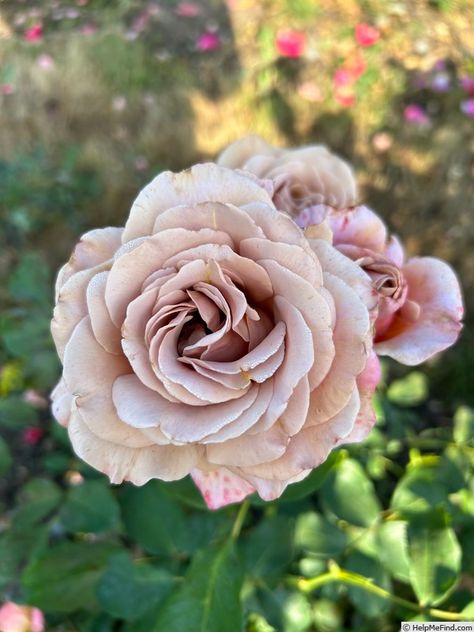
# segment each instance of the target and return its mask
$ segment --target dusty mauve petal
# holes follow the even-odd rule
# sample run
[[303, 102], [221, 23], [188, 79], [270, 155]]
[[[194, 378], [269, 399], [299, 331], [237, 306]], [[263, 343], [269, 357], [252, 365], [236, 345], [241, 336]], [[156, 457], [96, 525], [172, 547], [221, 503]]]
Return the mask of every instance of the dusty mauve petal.
[[387, 239], [387, 229], [382, 219], [366, 206], [358, 206], [352, 210], [343, 213], [337, 212], [333, 212], [328, 215], [327, 220], [333, 232], [333, 241], [334, 245], [345, 244], [349, 244], [373, 250], [376, 252], [383, 252]]
[[354, 426], [349, 435], [344, 438], [343, 443], [350, 443], [359, 442], [365, 439], [373, 427], [376, 421], [376, 417], [372, 402], [374, 393], [381, 379], [381, 369], [380, 362], [375, 352], [372, 351], [367, 361], [366, 366], [357, 378], [357, 384], [360, 396], [361, 404], [359, 412]]
[[65, 349], [63, 374], [65, 383], [72, 394], [76, 405], [84, 421], [95, 435], [116, 444], [123, 444], [132, 447], [150, 446], [152, 442], [139, 431], [125, 424], [119, 419], [112, 401], [112, 386], [117, 376], [131, 372], [128, 363], [124, 357], [110, 354], [105, 351], [94, 338], [89, 317], [85, 317], [76, 328]]
[[112, 227], [92, 230], [84, 234], [76, 246], [68, 262], [60, 269], [56, 282], [56, 303], [58, 300], [58, 295], [61, 288], [71, 276], [77, 272], [95, 267], [112, 258], [121, 244], [121, 236], [124, 228]]
[[210, 202], [229, 203], [240, 207], [247, 203], [258, 201], [270, 203], [270, 198], [268, 194], [258, 183], [242, 174], [210, 163], [206, 164], [198, 164], [180, 173], [164, 172], [159, 175], [141, 191], [133, 205], [122, 236], [123, 243], [142, 236], [153, 234], [153, 227], [157, 217], [163, 212], [179, 205], [190, 206], [204, 202]]
[[52, 413], [59, 424], [65, 427], [68, 425], [73, 398], [70, 392], [67, 388], [63, 378], [62, 377], [51, 393], [50, 397], [52, 402]]
[[207, 445], [206, 450], [206, 454], [209, 461], [212, 464], [240, 467], [256, 465], [277, 459], [284, 454], [289, 441], [289, 437], [279, 425], [275, 424], [268, 430], [260, 434], [245, 434], [222, 443]]
[[108, 352], [117, 355], [122, 353], [120, 330], [115, 326], [110, 317], [105, 301], [105, 290], [108, 274], [108, 272], [102, 272], [95, 275], [88, 284], [86, 296], [87, 296], [87, 306], [91, 321], [91, 325], [95, 338], [104, 348]]
[[420, 311], [418, 318], [415, 322], [405, 320], [397, 313], [390, 327], [381, 340], [377, 340], [374, 349], [380, 355], [387, 355], [404, 364], [411, 366], [423, 362], [435, 354], [451, 346], [457, 339], [462, 328], [461, 321], [464, 311], [460, 287], [456, 275], [449, 265], [438, 259], [429, 257], [411, 258], [402, 270], [408, 283], [408, 300], [413, 301], [419, 305]]
[[194, 469], [191, 473], [194, 482], [201, 492], [206, 503], [209, 509], [218, 509], [229, 504], [241, 502], [247, 496], [253, 493], [255, 490], [248, 482], [237, 476], [224, 467], [220, 467], [206, 471], [199, 469]]
[[242, 167], [248, 160], [257, 155], [270, 156], [275, 152], [275, 148], [268, 143], [261, 137], [255, 134], [250, 134], [232, 143], [222, 151], [218, 159], [218, 164], [225, 167], [234, 168]]
[[124, 481], [129, 481], [136, 485], [143, 485], [153, 478], [159, 478], [166, 481], [177, 480], [187, 475], [196, 466], [201, 452], [198, 446], [175, 446], [171, 445], [163, 446], [153, 445], [141, 448], [133, 448], [126, 444], [120, 445], [108, 441], [95, 435], [84, 422], [78, 410], [73, 409], [68, 429], [70, 439], [76, 454], [88, 464], [107, 475], [112, 483], [118, 484]]

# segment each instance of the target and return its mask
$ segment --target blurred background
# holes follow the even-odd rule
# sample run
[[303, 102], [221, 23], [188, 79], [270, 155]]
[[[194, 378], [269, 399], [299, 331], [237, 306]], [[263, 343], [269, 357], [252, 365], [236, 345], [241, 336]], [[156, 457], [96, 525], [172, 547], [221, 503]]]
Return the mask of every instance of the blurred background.
[[[162, 169], [182, 170], [197, 161], [211, 160], [230, 142], [252, 131], [284, 147], [321, 142], [354, 165], [363, 201], [383, 216], [392, 230], [403, 238], [410, 254], [442, 256], [459, 272], [467, 304], [467, 325], [457, 346], [416, 371], [385, 364], [386, 391], [379, 411], [390, 409], [395, 425], [382, 430], [376, 453], [360, 452], [381, 498], [388, 498], [396, 482], [386, 484], [387, 460], [394, 459], [398, 480], [417, 454], [407, 438], [425, 437], [437, 458], [452, 440], [453, 414], [465, 428], [474, 425], [469, 406], [474, 406], [474, 336], [469, 313], [474, 307], [474, 5], [472, 0], [188, 0], [37, 0], [4, 0], [0, 2], [0, 286], [0, 501], [3, 550], [13, 550], [9, 534], [14, 514], [38, 481], [70, 487], [71, 477], [91, 475], [70, 453], [67, 440], [48, 414], [47, 396], [60, 371], [49, 335], [53, 278], [80, 234], [93, 227], [122, 224], [139, 189]], [[25, 598], [20, 575], [29, 560], [20, 557], [0, 567], [0, 584], [9, 600]], [[472, 436], [471, 460], [459, 465], [466, 494], [472, 493]], [[58, 630], [100, 630], [71, 620], [66, 626], [60, 617], [53, 620]], [[388, 459], [386, 449], [394, 437], [402, 444]], [[60, 534], [78, 531], [60, 522]], [[287, 630], [312, 630], [313, 623]]]

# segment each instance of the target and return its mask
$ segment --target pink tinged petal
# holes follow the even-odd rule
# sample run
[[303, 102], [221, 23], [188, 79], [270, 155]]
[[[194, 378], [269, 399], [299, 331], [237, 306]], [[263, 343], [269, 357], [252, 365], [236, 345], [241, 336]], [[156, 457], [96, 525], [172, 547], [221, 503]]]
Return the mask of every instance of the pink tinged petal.
[[209, 509], [218, 509], [229, 504], [241, 502], [247, 496], [253, 493], [255, 490], [251, 485], [225, 468], [216, 468], [205, 472], [199, 469], [194, 469], [191, 473], [194, 482], [200, 491]]
[[292, 395], [288, 401], [288, 405], [286, 409], [279, 419], [279, 422], [286, 434], [291, 437], [297, 434], [304, 425], [307, 419], [310, 400], [310, 388], [308, 379], [302, 378], [294, 390]]
[[157, 426], [171, 442], [188, 443], [205, 440], [206, 436], [213, 435], [226, 426], [240, 417], [257, 399], [259, 392], [258, 385], [250, 389], [239, 398], [225, 403], [199, 407], [171, 403], [160, 395], [143, 386], [139, 380], [133, 375], [119, 377], [114, 383], [113, 396], [119, 415], [132, 426], [145, 429]]
[[286, 349], [285, 357], [280, 367], [273, 377], [274, 393], [272, 400], [265, 414], [262, 418], [262, 423], [272, 424], [285, 411], [289, 399], [300, 380], [307, 375], [313, 365], [314, 358], [312, 334], [300, 312], [282, 296], [276, 296], [274, 302], [275, 320], [280, 320], [285, 323], [286, 327], [285, 343]]
[[226, 234], [208, 229], [204, 229], [197, 231], [190, 231], [180, 228], [166, 230], [149, 238], [132, 251], [125, 254], [115, 261], [111, 269], [107, 282], [105, 297], [106, 303], [112, 319], [117, 326], [122, 326], [128, 304], [140, 294], [141, 287], [145, 279], [151, 274], [162, 267], [166, 267], [166, 260], [188, 248], [202, 244], [229, 244], [229, 238]]
[[88, 284], [86, 296], [87, 296], [87, 306], [91, 321], [91, 326], [96, 340], [103, 346], [106, 351], [117, 355], [122, 353], [121, 340], [121, 334], [114, 324], [111, 319], [105, 303], [105, 290], [108, 274], [108, 272], [102, 272], [95, 275]]
[[68, 430], [73, 448], [77, 455], [88, 464], [107, 475], [112, 483], [118, 484], [124, 481], [129, 481], [136, 485], [143, 485], [152, 479], [157, 478], [167, 481], [180, 479], [187, 475], [197, 464], [201, 450], [196, 446], [176, 446], [170, 445], [164, 446], [152, 445], [140, 448], [127, 445], [117, 445], [95, 435], [84, 422], [78, 410], [74, 410], [72, 414]]
[[253, 202], [245, 205], [241, 208], [249, 214], [253, 221], [261, 227], [266, 237], [272, 241], [298, 245], [304, 249], [308, 249], [308, 245], [301, 230], [291, 218], [283, 212], [277, 211], [274, 207], [267, 204]]
[[158, 350], [158, 369], [164, 379], [167, 390], [174, 396], [186, 403], [195, 403], [200, 406], [209, 403], [218, 403], [239, 397], [241, 392], [235, 391], [201, 376], [178, 360], [177, 343], [182, 327], [182, 323], [165, 334]]
[[66, 427], [68, 424], [72, 406], [73, 398], [64, 381], [64, 379], [61, 379], [53, 390], [50, 396], [52, 403], [52, 411], [53, 415], [60, 425]]
[[405, 257], [404, 252], [403, 246], [399, 240], [396, 236], [391, 236], [385, 248], [384, 255], [386, 257], [399, 268], [403, 267]]
[[333, 232], [335, 245], [342, 244], [350, 244], [373, 250], [377, 252], [383, 252], [387, 239], [387, 229], [382, 219], [366, 206], [357, 206], [352, 210], [341, 212], [334, 212], [329, 215], [327, 220]]
[[319, 290], [314, 288], [306, 281], [289, 270], [272, 260], [260, 261], [260, 263], [268, 273], [274, 288], [275, 294], [284, 296], [292, 305], [298, 309], [313, 334], [314, 363], [308, 374], [311, 390], [319, 384], [328, 372], [334, 357], [334, 349], [331, 310], [327, 302]]
[[122, 241], [126, 242], [137, 237], [152, 234], [154, 224], [158, 216], [169, 209], [181, 205], [190, 206], [205, 202], [212, 202], [229, 203], [239, 207], [250, 202], [260, 201], [271, 205], [271, 201], [266, 191], [250, 178], [244, 175], [211, 163], [198, 164], [180, 173], [165, 172], [159, 175], [148, 185], [141, 192], [134, 203], [124, 230]]
[[325, 284], [334, 299], [336, 308], [336, 322], [334, 330], [335, 356], [330, 371], [322, 382], [312, 393], [307, 425], [315, 425], [320, 424], [335, 416], [348, 402], [356, 386], [356, 378], [363, 370], [372, 347], [371, 338], [369, 315], [367, 310], [351, 287], [339, 278], [329, 274], [325, 274]]
[[74, 250], [69, 261], [61, 269], [58, 275], [56, 283], [56, 302], [58, 299], [58, 293], [64, 283], [74, 274], [79, 271], [94, 268], [99, 265], [112, 258], [119, 247], [120, 247], [123, 228], [111, 227], [100, 229], [95, 229], [88, 232], [83, 235]]
[[306, 252], [299, 247], [291, 244], [272, 242], [266, 239], [252, 238], [243, 241], [241, 244], [241, 255], [257, 261], [270, 259], [275, 261], [306, 280], [312, 285], [317, 287], [322, 285], [322, 272], [320, 264], [318, 260], [311, 251]]
[[361, 267], [347, 257], [342, 254], [335, 248], [323, 240], [311, 240], [310, 243], [317, 256], [320, 261], [324, 271], [341, 279], [354, 290], [368, 310], [372, 310], [376, 307], [377, 301], [377, 296], [373, 294], [371, 280]]
[[218, 158], [217, 163], [225, 167], [236, 168], [243, 166], [251, 157], [258, 155], [272, 155], [276, 149], [268, 143], [262, 138], [255, 134], [250, 134], [232, 143], [222, 151]]
[[218, 329], [221, 319], [220, 312], [216, 304], [202, 293], [194, 290], [187, 290], [188, 295], [194, 303], [199, 313], [200, 318], [204, 321], [208, 329], [214, 332]]
[[51, 333], [60, 359], [63, 360], [65, 346], [70, 338], [74, 329], [83, 317], [87, 315], [87, 302], [86, 300], [87, 288], [90, 281], [97, 273], [110, 267], [110, 263], [104, 263], [93, 268], [80, 271], [74, 274], [64, 283], [59, 292], [51, 323]]
[[192, 207], [176, 207], [165, 211], [157, 217], [153, 229], [153, 234], [172, 228], [177, 228], [185, 226], [188, 230], [198, 230], [204, 228], [208, 228], [229, 233], [237, 245], [244, 239], [252, 237], [263, 237], [263, 231], [251, 218], [245, 211], [234, 205], [215, 202], [205, 202]]
[[233, 439], [230, 439], [222, 443], [210, 444], [206, 445], [206, 452], [207, 458], [211, 464], [223, 465], [235, 467], [243, 467], [256, 465], [277, 459], [284, 454], [289, 441], [289, 437], [279, 425], [275, 424], [267, 431], [257, 434], [244, 434]]
[[237, 471], [254, 485], [261, 497], [268, 500], [270, 491], [268, 485], [268, 481], [290, 481], [308, 471], [317, 467], [325, 461], [329, 453], [338, 445], [342, 438], [349, 436], [355, 423], [360, 406], [360, 399], [357, 389], [354, 389], [351, 394], [347, 403], [339, 412], [325, 423], [317, 426], [308, 427], [304, 426], [302, 430], [291, 438], [286, 450], [282, 456], [274, 461], [247, 467]]
[[123, 423], [119, 418], [112, 401], [112, 386], [117, 376], [131, 372], [129, 365], [124, 357], [107, 353], [95, 339], [91, 327], [89, 317], [85, 317], [76, 328], [65, 349], [63, 375], [66, 386], [73, 396], [75, 405], [80, 412], [84, 421], [95, 435], [116, 444], [123, 444], [133, 447], [143, 447], [151, 443], [142, 433]]
[[215, 433], [206, 437], [205, 444], [219, 443], [240, 436], [245, 432], [255, 433], [265, 430], [269, 427], [268, 425], [260, 424], [260, 420], [267, 409], [273, 394], [273, 383], [271, 379], [259, 385], [255, 384], [251, 387], [257, 391], [257, 395], [253, 403], [234, 420]]
[[412, 366], [420, 363], [455, 343], [462, 328], [461, 320], [464, 312], [461, 290], [456, 275], [449, 265], [438, 259], [427, 257], [411, 258], [402, 270], [408, 283], [408, 299], [418, 305], [420, 309], [419, 317], [416, 321], [404, 319], [398, 312], [382, 340], [377, 340], [374, 349], [380, 355], [387, 355], [404, 364]]

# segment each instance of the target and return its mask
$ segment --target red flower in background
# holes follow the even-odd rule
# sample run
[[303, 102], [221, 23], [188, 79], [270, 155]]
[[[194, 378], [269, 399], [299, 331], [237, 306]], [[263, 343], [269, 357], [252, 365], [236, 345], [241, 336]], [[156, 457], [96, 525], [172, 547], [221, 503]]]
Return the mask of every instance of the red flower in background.
[[26, 427], [23, 433], [23, 439], [25, 443], [31, 446], [35, 446], [40, 442], [43, 437], [44, 433], [42, 429], [34, 426]]
[[375, 44], [379, 40], [380, 36], [380, 31], [376, 28], [368, 24], [364, 23], [356, 24], [355, 31], [355, 36], [356, 40], [361, 46], [365, 47], [369, 47]]
[[43, 27], [41, 23], [36, 23], [28, 29], [25, 33], [25, 40], [29, 42], [36, 42], [41, 40], [43, 36]]
[[197, 40], [196, 45], [197, 49], [201, 52], [207, 52], [215, 50], [220, 47], [221, 43], [219, 35], [216, 33], [210, 32], [206, 32], [201, 34]]
[[282, 56], [290, 58], [298, 58], [302, 56], [304, 52], [306, 41], [306, 37], [305, 33], [292, 30], [286, 30], [282, 31], [279, 31], [276, 38], [276, 48], [279, 54]]

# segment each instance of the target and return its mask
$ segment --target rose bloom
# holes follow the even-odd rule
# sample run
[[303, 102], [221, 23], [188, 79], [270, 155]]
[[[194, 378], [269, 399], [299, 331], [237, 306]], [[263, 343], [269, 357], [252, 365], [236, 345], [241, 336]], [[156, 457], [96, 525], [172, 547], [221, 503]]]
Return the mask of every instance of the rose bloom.
[[246, 174], [207, 163], [177, 174], [166, 172], [155, 178], [137, 197], [124, 228], [97, 229], [85, 234], [58, 275], [52, 332], [63, 366], [63, 376], [52, 395], [54, 415], [68, 430], [75, 452], [92, 466], [107, 474], [114, 484], [127, 480], [139, 486], [151, 479], [174, 480], [191, 474], [211, 509], [237, 501], [256, 490], [264, 500], [277, 498], [288, 484], [305, 478], [339, 444], [363, 438], [374, 421], [369, 401], [378, 378], [373, 365], [369, 312], [374, 302], [369, 277], [362, 268], [330, 245], [327, 232], [314, 228], [304, 233], [289, 216], [276, 210], [271, 198], [272, 186]]
[[274, 147], [257, 135], [249, 135], [229, 145], [219, 156], [218, 164], [227, 167], [242, 169], [262, 178], [271, 179], [274, 188], [273, 201], [278, 209], [286, 212], [295, 217], [305, 209], [324, 204], [337, 208], [351, 207], [356, 203], [357, 193], [356, 183], [351, 169], [348, 164], [321, 145], [314, 145], [293, 149], [282, 149]]
[[43, 632], [44, 628], [44, 618], [43, 614], [39, 609], [27, 606], [18, 605], [12, 602], [7, 602], [0, 607], [0, 632]]
[[[459, 283], [453, 270], [443, 261], [430, 257], [416, 257], [406, 260], [402, 245], [396, 237], [389, 237], [384, 222], [371, 210], [363, 205], [346, 212], [338, 212], [328, 209], [326, 220], [332, 232], [334, 245], [338, 250], [358, 263], [372, 279], [373, 287], [379, 298], [377, 306], [373, 313], [374, 327], [374, 351], [380, 355], [387, 355], [406, 365], [417, 365], [450, 346], [456, 341], [462, 327], [463, 303]], [[310, 225], [321, 217], [321, 211], [316, 210], [311, 218], [310, 213], [301, 214], [296, 221], [302, 227]]]

